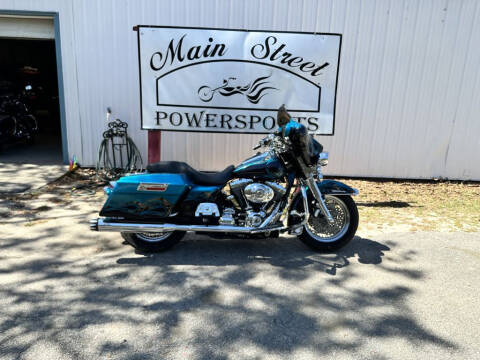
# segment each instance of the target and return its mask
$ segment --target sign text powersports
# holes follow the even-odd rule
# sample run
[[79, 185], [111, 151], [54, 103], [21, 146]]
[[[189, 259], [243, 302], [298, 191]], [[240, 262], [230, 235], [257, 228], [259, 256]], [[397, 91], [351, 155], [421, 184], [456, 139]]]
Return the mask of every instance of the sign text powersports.
[[149, 26], [137, 26], [139, 53], [141, 91], [142, 128], [178, 131], [230, 132], [249, 133], [268, 133], [277, 127], [275, 120], [276, 111], [283, 103], [295, 119], [307, 126], [308, 130], [318, 134], [331, 135], [334, 130], [335, 102], [341, 40], [341, 34], [277, 32]]

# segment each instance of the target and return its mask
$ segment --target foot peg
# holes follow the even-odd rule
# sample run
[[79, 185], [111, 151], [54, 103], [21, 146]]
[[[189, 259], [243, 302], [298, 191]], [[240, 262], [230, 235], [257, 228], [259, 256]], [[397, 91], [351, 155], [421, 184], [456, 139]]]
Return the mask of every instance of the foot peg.
[[303, 226], [300, 226], [290, 229], [288, 233], [291, 235], [295, 235], [297, 236], [302, 234], [303, 232]]

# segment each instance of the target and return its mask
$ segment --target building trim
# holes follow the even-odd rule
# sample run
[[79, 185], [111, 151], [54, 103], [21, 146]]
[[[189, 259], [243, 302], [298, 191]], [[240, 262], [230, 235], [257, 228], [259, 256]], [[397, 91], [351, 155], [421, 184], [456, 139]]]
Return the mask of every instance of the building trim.
[[6, 10], [0, 9], [0, 15], [7, 15], [18, 16], [23, 18], [30, 17], [40, 17], [51, 18], [54, 20], [55, 46], [55, 50], [57, 70], [57, 82], [59, 97], [61, 128], [62, 153], [64, 165], [69, 163], [66, 117], [65, 104], [65, 98], [63, 80], [63, 74], [61, 50], [60, 28], [59, 13], [57, 12], [30, 11], [22, 10]]

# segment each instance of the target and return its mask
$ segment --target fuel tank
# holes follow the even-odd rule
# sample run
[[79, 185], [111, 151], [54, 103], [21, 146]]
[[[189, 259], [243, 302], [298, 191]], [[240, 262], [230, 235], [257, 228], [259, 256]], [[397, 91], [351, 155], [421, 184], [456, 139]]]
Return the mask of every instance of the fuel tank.
[[256, 155], [244, 161], [236, 167], [233, 173], [236, 177], [243, 178], [249, 178], [261, 180], [272, 180], [281, 178], [286, 175], [286, 170], [281, 160], [267, 151]]

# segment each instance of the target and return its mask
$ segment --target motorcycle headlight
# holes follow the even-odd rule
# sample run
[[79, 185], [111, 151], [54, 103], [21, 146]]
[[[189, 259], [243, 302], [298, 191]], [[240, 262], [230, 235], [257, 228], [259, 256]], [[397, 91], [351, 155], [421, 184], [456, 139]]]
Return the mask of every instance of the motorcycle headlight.
[[328, 165], [328, 161], [329, 153], [327, 152], [321, 152], [319, 158], [318, 162], [318, 166], [324, 166]]

